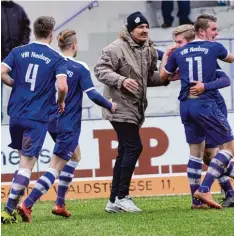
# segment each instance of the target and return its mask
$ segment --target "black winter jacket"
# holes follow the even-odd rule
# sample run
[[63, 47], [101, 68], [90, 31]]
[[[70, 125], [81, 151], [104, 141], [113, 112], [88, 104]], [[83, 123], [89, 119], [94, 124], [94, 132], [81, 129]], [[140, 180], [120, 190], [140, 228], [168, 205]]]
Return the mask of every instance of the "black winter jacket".
[[1, 60], [3, 60], [9, 53], [13, 48], [21, 45], [28, 44], [30, 39], [30, 33], [31, 31], [29, 27], [30, 23], [30, 22], [23, 8], [17, 4], [12, 1], [1, 1]]

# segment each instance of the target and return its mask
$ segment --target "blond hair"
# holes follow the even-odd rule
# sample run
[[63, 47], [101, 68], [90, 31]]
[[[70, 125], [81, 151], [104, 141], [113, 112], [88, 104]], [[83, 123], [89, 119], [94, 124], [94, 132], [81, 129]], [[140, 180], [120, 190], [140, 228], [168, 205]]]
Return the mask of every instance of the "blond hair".
[[181, 25], [176, 28], [172, 33], [173, 38], [175, 41], [176, 36], [180, 35], [181, 33], [187, 41], [190, 41], [194, 39], [195, 37], [195, 30], [193, 25], [189, 24], [183, 24], [185, 25]]
[[73, 43], [77, 41], [76, 38], [76, 32], [72, 30], [67, 29], [62, 31], [61, 31], [57, 37], [58, 45], [60, 49], [61, 51], [62, 49], [62, 51], [70, 48]]

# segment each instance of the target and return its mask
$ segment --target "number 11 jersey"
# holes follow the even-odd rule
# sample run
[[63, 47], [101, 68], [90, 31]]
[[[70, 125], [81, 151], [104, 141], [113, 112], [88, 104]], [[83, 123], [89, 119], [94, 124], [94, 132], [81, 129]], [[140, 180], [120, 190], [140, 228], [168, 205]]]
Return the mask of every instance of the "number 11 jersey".
[[[181, 82], [181, 89], [179, 99], [181, 101], [185, 100], [188, 96], [189, 91], [190, 87], [194, 85], [193, 82], [198, 81], [205, 83], [211, 82], [216, 80], [217, 59], [224, 59], [228, 56], [228, 52], [226, 48], [221, 44], [217, 42], [213, 42], [200, 40], [195, 40], [174, 51], [168, 59], [167, 65], [165, 67], [166, 72], [170, 74], [174, 73], [178, 66]], [[209, 90], [199, 95], [199, 98], [209, 100], [215, 101], [215, 91]]]
[[62, 76], [67, 76], [66, 60], [62, 55], [53, 49], [47, 44], [35, 41], [35, 42], [22, 46], [14, 48], [8, 56], [2, 63], [9, 68], [10, 71], [13, 71], [14, 77], [13, 76], [14, 82], [8, 105], [8, 115], [12, 118], [17, 118], [35, 120], [44, 122], [48, 122], [49, 112], [55, 95], [54, 84], [55, 86], [56, 77]]

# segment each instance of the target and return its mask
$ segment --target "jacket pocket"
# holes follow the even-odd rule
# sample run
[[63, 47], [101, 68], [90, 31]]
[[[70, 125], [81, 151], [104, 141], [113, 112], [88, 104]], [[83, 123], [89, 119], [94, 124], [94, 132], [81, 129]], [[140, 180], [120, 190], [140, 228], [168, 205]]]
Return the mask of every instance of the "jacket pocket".
[[134, 95], [129, 94], [125, 94], [121, 93], [121, 97], [126, 103], [130, 103], [134, 105], [138, 104], [139, 101], [138, 100]]

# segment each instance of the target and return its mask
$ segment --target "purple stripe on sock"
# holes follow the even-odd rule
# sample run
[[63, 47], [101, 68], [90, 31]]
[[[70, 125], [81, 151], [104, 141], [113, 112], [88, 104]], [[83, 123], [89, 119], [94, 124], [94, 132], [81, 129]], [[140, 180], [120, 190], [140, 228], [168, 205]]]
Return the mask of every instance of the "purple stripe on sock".
[[200, 179], [201, 177], [201, 173], [192, 173], [188, 172], [187, 175], [189, 178], [196, 179]]
[[25, 186], [26, 188], [28, 186], [29, 182], [29, 178], [26, 177], [21, 175], [17, 174], [15, 178], [14, 179], [13, 183], [14, 183]]
[[73, 173], [75, 169], [75, 168], [72, 167], [68, 165], [65, 165], [62, 171], [65, 172], [69, 173]]
[[65, 203], [65, 196], [68, 189], [68, 186], [63, 186], [59, 185], [57, 197], [56, 202], [56, 204], [62, 207]]
[[12, 189], [11, 188], [11, 193], [15, 195], [21, 195], [24, 191], [25, 189], [18, 190]]
[[52, 184], [55, 180], [55, 177], [52, 173], [48, 172], [47, 171], [44, 175], [45, 177], [49, 179]]
[[219, 153], [215, 156], [215, 160], [216, 159], [220, 161], [226, 166], [228, 165], [230, 161], [227, 157], [220, 153]]
[[211, 168], [215, 170], [220, 173], [220, 174], [224, 172], [224, 168], [220, 166], [216, 163], [211, 161], [211, 162], [208, 168], [211, 169]]
[[35, 188], [33, 188], [32, 192], [31, 192], [27, 198], [26, 198], [24, 202], [27, 208], [29, 208], [33, 206], [33, 205], [43, 194], [41, 191]]
[[234, 166], [231, 162], [228, 166], [227, 171], [226, 170], [225, 175], [227, 175], [233, 178], [234, 178], [234, 176], [231, 176], [231, 173], [234, 172], [234, 170], [233, 172]]
[[60, 175], [59, 180], [67, 181], [65, 182], [69, 182], [74, 178], [66, 176], [65, 176], [61, 176]]
[[201, 169], [202, 167], [202, 163], [197, 162], [193, 161], [190, 159], [188, 163], [188, 168], [195, 169]]
[[41, 179], [38, 179], [37, 183], [41, 184], [47, 191], [50, 187], [46, 182]]
[[16, 208], [18, 201], [17, 201], [14, 199], [8, 198], [8, 202], [7, 203], [6, 208], [11, 215]]

